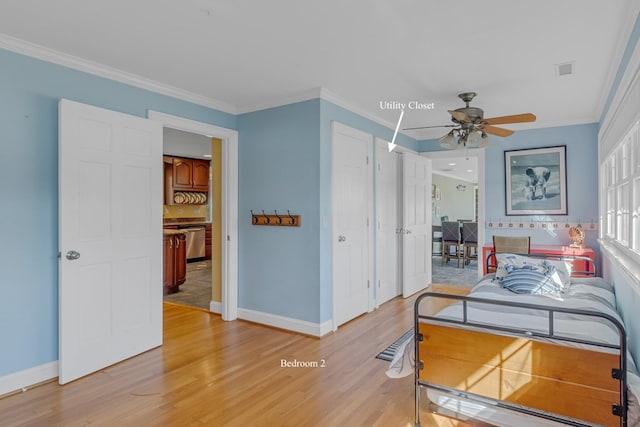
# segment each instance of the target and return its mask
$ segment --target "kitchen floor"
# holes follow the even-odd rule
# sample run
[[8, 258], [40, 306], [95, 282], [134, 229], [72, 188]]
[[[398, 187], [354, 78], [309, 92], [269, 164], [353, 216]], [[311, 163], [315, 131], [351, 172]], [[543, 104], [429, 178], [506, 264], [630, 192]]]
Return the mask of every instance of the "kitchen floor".
[[211, 260], [201, 260], [187, 263], [187, 273], [186, 282], [179, 286], [179, 291], [173, 294], [165, 295], [164, 300], [168, 302], [172, 302], [201, 308], [209, 311], [209, 306], [211, 299], [211, 291], [212, 281]]

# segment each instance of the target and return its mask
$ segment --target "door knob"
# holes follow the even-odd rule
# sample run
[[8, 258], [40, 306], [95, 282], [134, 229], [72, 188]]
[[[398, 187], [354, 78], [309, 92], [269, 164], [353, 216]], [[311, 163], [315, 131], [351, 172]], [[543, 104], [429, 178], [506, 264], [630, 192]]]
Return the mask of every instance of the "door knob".
[[66, 258], [69, 260], [76, 260], [80, 258], [80, 253], [74, 250], [73, 250], [66, 252]]

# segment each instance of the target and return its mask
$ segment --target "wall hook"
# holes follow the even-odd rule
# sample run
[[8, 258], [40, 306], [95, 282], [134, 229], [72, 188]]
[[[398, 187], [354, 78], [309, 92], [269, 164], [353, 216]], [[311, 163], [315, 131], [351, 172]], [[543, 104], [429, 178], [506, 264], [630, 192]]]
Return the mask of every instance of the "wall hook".
[[277, 210], [274, 209], [275, 217], [276, 215], [276, 220], [278, 224], [282, 224], [282, 218], [278, 215]]

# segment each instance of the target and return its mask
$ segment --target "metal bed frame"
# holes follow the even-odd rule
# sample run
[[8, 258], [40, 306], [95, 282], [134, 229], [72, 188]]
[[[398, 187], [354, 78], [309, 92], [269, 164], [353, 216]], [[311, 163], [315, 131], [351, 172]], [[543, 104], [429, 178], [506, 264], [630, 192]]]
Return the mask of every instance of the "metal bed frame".
[[[612, 413], [620, 418], [620, 426], [627, 427], [627, 388], [626, 333], [623, 325], [616, 319], [608, 314], [587, 310], [552, 307], [526, 303], [522, 303], [432, 292], [427, 292], [422, 294], [416, 299], [414, 307], [415, 379], [415, 426], [420, 427], [420, 393], [421, 387], [429, 388], [453, 395], [494, 405], [498, 407], [573, 426], [592, 426], [596, 425], [561, 415], [553, 414], [540, 410], [482, 396], [472, 393], [421, 380], [419, 376], [421, 371], [429, 360], [420, 361], [419, 344], [424, 338], [419, 332], [419, 324], [424, 320], [438, 324], [461, 326], [492, 334], [504, 335], [528, 339], [540, 339], [583, 344], [616, 350], [619, 354], [619, 365], [612, 369], [612, 378], [619, 380], [620, 384], [620, 401], [612, 406]], [[531, 310], [538, 310], [546, 314], [548, 318], [547, 332], [534, 331], [505, 326], [490, 325], [469, 320], [467, 311], [469, 303], [481, 304], [510, 307]], [[618, 330], [619, 344], [604, 344], [600, 342], [575, 338], [557, 333], [554, 325], [556, 313], [566, 313], [576, 315], [601, 318], [609, 322]], [[440, 298], [461, 301], [463, 313], [461, 320], [446, 319], [420, 314], [420, 303], [427, 298]], [[569, 258], [593, 262], [587, 257], [568, 257], [564, 256], [559, 258], [565, 259]], [[592, 271], [589, 275], [595, 275], [595, 264]]]
[[[598, 275], [596, 263], [593, 259], [585, 256], [559, 255], [557, 254], [532, 253], [528, 254], [515, 254], [531, 258], [536, 258], [559, 261], [563, 261], [572, 263], [577, 262], [584, 263], [585, 267], [585, 270], [572, 270], [572, 276], [589, 277], [597, 277]], [[495, 271], [497, 267], [497, 260], [496, 255], [499, 253], [492, 251], [487, 256], [485, 263], [485, 272]]]

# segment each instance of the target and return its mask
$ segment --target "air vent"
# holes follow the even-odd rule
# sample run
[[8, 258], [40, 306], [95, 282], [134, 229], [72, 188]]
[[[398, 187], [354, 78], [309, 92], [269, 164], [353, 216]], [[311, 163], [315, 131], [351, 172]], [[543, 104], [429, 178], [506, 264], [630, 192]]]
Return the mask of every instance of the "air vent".
[[574, 74], [575, 70], [575, 62], [569, 62], [567, 63], [557, 64], [556, 68], [557, 70], [557, 75], [561, 77]]

